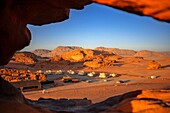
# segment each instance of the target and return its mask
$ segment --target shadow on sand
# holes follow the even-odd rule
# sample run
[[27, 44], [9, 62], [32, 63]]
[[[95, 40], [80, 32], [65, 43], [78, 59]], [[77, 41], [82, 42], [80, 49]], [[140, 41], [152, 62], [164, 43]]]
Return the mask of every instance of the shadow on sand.
[[166, 66], [161, 66], [161, 68], [166, 68], [170, 67], [170, 65], [164, 65]]

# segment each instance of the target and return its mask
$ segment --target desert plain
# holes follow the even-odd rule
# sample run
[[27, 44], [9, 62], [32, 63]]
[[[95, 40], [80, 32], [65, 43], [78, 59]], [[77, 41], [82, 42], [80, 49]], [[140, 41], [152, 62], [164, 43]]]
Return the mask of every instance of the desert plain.
[[170, 98], [170, 61], [169, 52], [158, 52], [146, 50], [137, 51], [124, 49], [99, 47], [94, 49], [85, 49], [80, 47], [70, 46], [60, 46], [51, 51], [50, 50], [40, 49], [32, 51], [22, 51], [16, 53], [8, 64], [0, 68], [0, 73], [2, 78], [11, 83], [14, 87], [18, 88], [30, 103], [43, 107], [55, 113], [114, 113], [125, 112], [123, 113], [135, 112], [154, 113], [158, 111], [162, 113], [169, 111]]
[[[116, 49], [117, 54], [113, 49], [108, 49], [100, 50], [103, 48], [91, 49], [85, 49], [74, 47], [63, 47], [65, 46], [56, 48], [52, 51], [45, 51], [44, 53], [38, 54], [37, 51], [42, 53], [42, 50], [39, 50], [28, 53], [21, 52], [16, 54], [9, 64], [4, 67], [8, 69], [27, 70], [34, 72], [40, 71], [46, 75], [46, 81], [54, 81], [48, 84], [44, 84], [40, 90], [23, 91], [24, 96], [29, 99], [33, 100], [37, 100], [41, 97], [42, 98], [63, 99], [81, 99], [85, 98], [89, 99], [93, 103], [97, 103], [105, 100], [110, 97], [123, 94], [131, 91], [140, 90], [159, 90], [170, 89], [170, 59], [168, 55], [164, 53], [149, 51], [142, 51], [124, 50]], [[62, 78], [64, 76], [68, 76], [72, 78], [76, 79], [76, 81], [68, 82], [64, 82]], [[91, 77], [88, 73], [93, 73], [94, 73]], [[100, 77], [103, 73], [104, 77]], [[34, 54], [32, 55], [25, 55], [27, 54]], [[71, 74], [68, 70], [72, 71]], [[52, 55], [49, 58], [48, 55]], [[110, 75], [114, 73], [114, 76]]]

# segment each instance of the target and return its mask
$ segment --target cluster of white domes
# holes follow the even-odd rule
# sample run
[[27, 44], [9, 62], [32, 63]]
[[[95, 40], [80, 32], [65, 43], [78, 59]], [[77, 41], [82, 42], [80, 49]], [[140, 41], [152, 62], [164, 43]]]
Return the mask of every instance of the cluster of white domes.
[[67, 73], [73, 75], [76, 73], [72, 70], [68, 70]]
[[89, 77], [93, 77], [96, 73], [95, 72], [91, 72], [87, 74]]
[[[83, 71], [83, 70], [78, 72], [72, 71], [74, 70], [69, 70], [65, 71], [59, 70], [51, 71], [53, 70], [46, 70], [44, 73], [42, 70], [38, 70], [37, 73], [43, 73], [47, 75], [50, 74], [63, 75], [61, 74], [65, 75], [63, 74], [73, 75], [86, 76], [86, 75], [90, 77], [94, 77], [96, 74], [97, 76], [96, 72], [88, 72], [88, 73]], [[118, 77], [118, 74], [114, 73], [110, 73], [110, 74], [102, 72], [98, 74], [99, 79], [100, 78], [104, 78], [103, 79], [105, 78], [112, 77]]]
[[84, 71], [80, 71], [79, 70], [78, 75], [83, 76], [85, 76], [86, 73]]
[[63, 74], [63, 71], [62, 70], [58, 70], [54, 73], [56, 74], [60, 74], [59, 75]]

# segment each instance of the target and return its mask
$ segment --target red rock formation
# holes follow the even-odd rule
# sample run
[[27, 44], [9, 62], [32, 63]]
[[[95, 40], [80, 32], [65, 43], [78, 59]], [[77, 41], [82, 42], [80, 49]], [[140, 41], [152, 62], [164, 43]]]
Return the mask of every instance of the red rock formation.
[[151, 69], [149, 70], [153, 69], [157, 69], [161, 68], [161, 64], [157, 63], [159, 62], [151, 61], [153, 62], [148, 63], [148, 65], [147, 69]]
[[66, 52], [69, 52], [73, 50], [82, 49], [84, 49], [82, 47], [72, 46], [59, 46], [57, 47], [45, 56], [49, 57], [53, 57], [57, 55], [59, 55], [59, 57], [62, 53]]
[[[169, 111], [170, 109], [169, 104], [168, 106], [169, 101], [168, 97], [170, 97], [167, 95], [170, 95], [170, 91], [168, 90], [144, 90], [143, 92], [142, 90], [140, 94], [139, 92], [141, 91], [131, 92], [123, 95], [120, 97], [114, 99], [119, 101], [119, 103], [117, 105], [105, 111], [105, 113], [117, 112], [128, 113], [140, 113], [138, 112], [147, 113], [154, 113], [158, 112], [161, 113], [165, 113]], [[136, 93], [138, 92], [139, 94]]]
[[50, 57], [50, 61], [54, 61], [57, 62], [62, 60], [63, 59], [59, 56], [55, 56], [51, 58]]
[[139, 15], [146, 16], [150, 16], [156, 19], [164, 21], [170, 22], [170, 4], [169, 0], [162, 0], [164, 1], [156, 0], [152, 1], [154, 0], [92, 0], [95, 2], [101, 4], [107, 5], [112, 7], [115, 8], [132, 13]]
[[102, 55], [103, 57], [106, 56], [110, 56], [115, 54], [104, 51], [102, 51], [87, 49], [78, 49], [80, 50], [75, 50], [68, 52], [63, 52], [65, 53], [61, 54], [61, 57], [65, 60], [67, 60], [75, 62], [79, 62], [91, 60], [99, 58], [98, 55]]
[[37, 58], [38, 58], [34, 53], [28, 52], [18, 52], [20, 53], [16, 53], [14, 56], [14, 60], [17, 62], [19, 62], [27, 64], [33, 64], [37, 62], [38, 61]]
[[116, 62], [115, 58], [117, 57], [112, 56], [108, 56], [106, 57], [101, 54], [96, 56], [95, 56], [91, 58], [91, 61], [88, 61], [84, 62], [84, 66], [86, 66], [92, 68], [98, 68], [103, 67], [114, 66], [115, 61]]
[[0, 69], [0, 75], [4, 75], [0, 77], [4, 78], [4, 79], [9, 82], [24, 81], [31, 80], [46, 81], [46, 75], [38, 73], [33, 73], [26, 70], [22, 70], [8, 69]]
[[85, 57], [93, 57], [94, 55], [94, 51], [90, 50], [72, 50], [74, 51], [66, 52], [62, 53], [61, 56], [64, 60], [66, 60], [80, 62], [85, 60]]

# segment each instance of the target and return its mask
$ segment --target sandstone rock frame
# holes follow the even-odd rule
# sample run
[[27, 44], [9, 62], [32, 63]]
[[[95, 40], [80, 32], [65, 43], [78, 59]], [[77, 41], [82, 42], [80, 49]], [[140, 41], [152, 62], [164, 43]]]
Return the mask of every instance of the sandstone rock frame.
[[[170, 22], [170, 0], [0, 0], [0, 65], [4, 65], [7, 64], [17, 50], [20, 50], [29, 45], [31, 38], [31, 34], [29, 30], [26, 26], [27, 24], [38, 25], [42, 25], [57, 22], [63, 21], [69, 18], [69, 13], [70, 9], [83, 9], [85, 5], [95, 2], [96, 3], [103, 4], [109, 6], [132, 13], [143, 16], [149, 16], [161, 21]], [[1, 107], [0, 111], [3, 113], [12, 112], [20, 113], [26, 112], [43, 113], [43, 112], [48, 113], [52, 113], [42, 108], [36, 107], [29, 104], [21, 93], [12, 86], [12, 85], [5, 81], [0, 77], [0, 89], [1, 93], [0, 98], [1, 98], [0, 103], [0, 107]], [[168, 108], [165, 112], [169, 112]], [[120, 108], [115, 108], [118, 110]], [[10, 110], [9, 108], [10, 105]]]
[[1, 0], [0, 3], [0, 13], [1, 17], [0, 26], [0, 34], [1, 38], [0, 45], [0, 65], [4, 65], [7, 64], [10, 59], [16, 51], [21, 49], [29, 45], [31, 38], [31, 34], [29, 30], [26, 26], [28, 24], [38, 25], [42, 25], [51, 23], [55, 22], [59, 22], [69, 18], [69, 10], [72, 9], [83, 9], [85, 5], [87, 5], [94, 2], [96, 3], [103, 4], [109, 6], [132, 13], [139, 15], [151, 16], [152, 17], [158, 20], [164, 21], [166, 22], [170, 22], [170, 1], [168, 0], [161, 0], [163, 1], [157, 0], [68, 0], [15, 0]]

